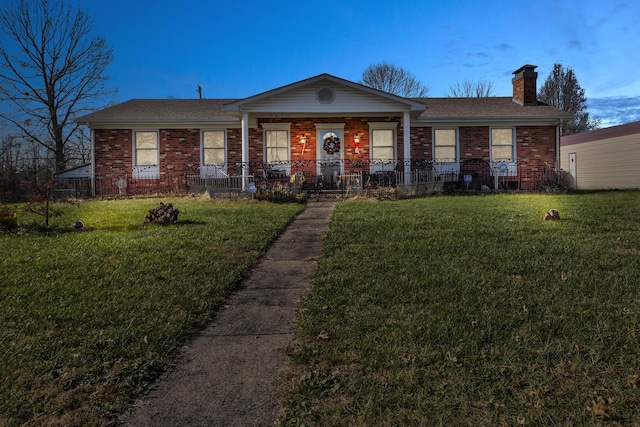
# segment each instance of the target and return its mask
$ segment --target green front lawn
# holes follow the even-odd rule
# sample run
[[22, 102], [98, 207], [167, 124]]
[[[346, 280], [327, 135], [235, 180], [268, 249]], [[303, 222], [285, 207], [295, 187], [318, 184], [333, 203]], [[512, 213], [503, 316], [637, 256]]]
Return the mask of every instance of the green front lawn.
[[[179, 222], [170, 226], [142, 225], [147, 211], [157, 205], [158, 199], [95, 201], [78, 204], [56, 204], [51, 207], [62, 215], [51, 218], [49, 231], [42, 230], [43, 218], [18, 213], [19, 230], [0, 234], [0, 425], [101, 425], [113, 420], [113, 415], [149, 385], [166, 366], [170, 354], [194, 329], [211, 316], [260, 255], [302, 206], [298, 204], [273, 204], [258, 202], [219, 203], [209, 200], [183, 199], [165, 200], [180, 210]], [[72, 226], [77, 219], [86, 224], [84, 231], [74, 231]]]
[[[351, 201], [339, 205], [331, 222], [314, 288], [300, 310], [280, 425], [351, 426], [638, 425], [640, 415], [640, 192], [612, 192], [574, 195], [495, 195], [464, 197], [441, 197], [392, 202]], [[560, 211], [561, 221], [542, 221], [543, 214], [552, 207]]]

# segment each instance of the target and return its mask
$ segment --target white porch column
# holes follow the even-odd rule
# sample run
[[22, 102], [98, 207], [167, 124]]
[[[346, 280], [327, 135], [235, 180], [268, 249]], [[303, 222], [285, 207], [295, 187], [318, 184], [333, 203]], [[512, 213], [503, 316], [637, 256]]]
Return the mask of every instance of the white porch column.
[[409, 111], [405, 111], [403, 115], [403, 136], [404, 158], [404, 179], [405, 187], [411, 186], [411, 158], [410, 135], [410, 115]]
[[249, 118], [248, 113], [244, 112], [242, 116], [242, 121], [241, 125], [242, 129], [242, 178], [242, 190], [247, 192], [249, 169]]

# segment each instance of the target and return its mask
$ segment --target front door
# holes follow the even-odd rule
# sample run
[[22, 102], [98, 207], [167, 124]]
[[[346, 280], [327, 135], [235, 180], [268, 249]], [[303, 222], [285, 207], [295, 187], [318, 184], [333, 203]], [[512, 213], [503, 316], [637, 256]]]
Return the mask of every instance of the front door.
[[326, 188], [333, 187], [337, 184], [341, 170], [341, 163], [343, 148], [343, 131], [331, 129], [329, 130], [318, 130], [317, 140], [318, 142], [318, 168], [319, 178]]

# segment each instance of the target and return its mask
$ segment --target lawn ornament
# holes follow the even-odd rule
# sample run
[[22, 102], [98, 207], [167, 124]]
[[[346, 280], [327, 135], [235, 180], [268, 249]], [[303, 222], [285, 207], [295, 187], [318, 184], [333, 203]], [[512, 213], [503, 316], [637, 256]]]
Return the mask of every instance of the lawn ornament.
[[560, 218], [559, 212], [557, 210], [553, 209], [552, 209], [546, 213], [545, 214], [543, 218], [545, 220], [559, 220]]

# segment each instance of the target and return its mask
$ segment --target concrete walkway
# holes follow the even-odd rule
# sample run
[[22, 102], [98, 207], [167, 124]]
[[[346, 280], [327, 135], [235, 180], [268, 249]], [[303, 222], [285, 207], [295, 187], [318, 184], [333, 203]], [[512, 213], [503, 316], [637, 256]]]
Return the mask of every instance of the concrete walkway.
[[310, 200], [303, 212], [299, 214], [272, 245], [258, 265], [230, 298], [226, 307], [219, 312], [212, 323], [179, 352], [177, 367], [160, 379], [155, 389], [120, 419], [125, 426], [208, 426], [271, 426], [278, 415], [278, 403], [276, 397], [279, 376], [286, 363], [286, 351], [292, 340], [291, 325], [294, 319], [296, 303], [308, 292], [331, 216], [336, 204], [335, 200]]

